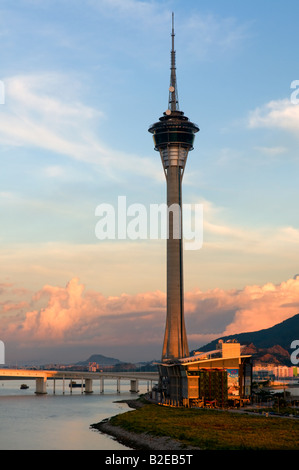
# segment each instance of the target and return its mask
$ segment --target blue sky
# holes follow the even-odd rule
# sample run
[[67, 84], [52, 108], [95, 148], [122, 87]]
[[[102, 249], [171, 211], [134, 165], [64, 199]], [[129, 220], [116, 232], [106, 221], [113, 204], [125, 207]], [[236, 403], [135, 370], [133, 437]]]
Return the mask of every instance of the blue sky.
[[180, 106], [187, 116], [201, 128], [189, 157], [184, 177], [183, 198], [185, 203], [204, 205], [204, 244], [201, 250], [185, 253], [185, 290], [243, 289], [247, 286], [284, 283], [299, 272], [298, 166], [299, 107], [291, 102], [291, 82], [299, 78], [298, 46], [298, 23], [299, 4], [295, 0], [211, 1], [186, 0], [150, 1], [126, 0], [0, 0], [1, 79], [5, 86], [5, 103], [0, 106], [0, 144], [1, 152], [0, 199], [1, 281], [4, 287], [2, 304], [12, 301], [12, 288], [26, 291], [23, 301], [29, 304], [13, 313], [25, 317], [35, 295], [47, 285], [62, 287], [76, 277], [86, 287], [107, 296], [136, 295], [165, 290], [165, 242], [152, 240], [98, 241], [95, 235], [95, 209], [101, 202], [116, 205], [118, 196], [126, 195], [128, 203], [152, 204], [165, 202], [165, 181], [159, 155], [154, 151], [152, 137], [147, 130], [167, 108], [170, 71], [171, 13], [175, 14], [178, 89]]

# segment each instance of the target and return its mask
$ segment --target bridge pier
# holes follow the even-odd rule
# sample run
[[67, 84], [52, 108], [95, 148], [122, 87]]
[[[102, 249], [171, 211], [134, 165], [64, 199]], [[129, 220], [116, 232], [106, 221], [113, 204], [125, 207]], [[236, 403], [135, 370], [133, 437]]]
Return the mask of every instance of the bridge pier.
[[39, 377], [37, 378], [36, 379], [36, 389], [35, 393], [38, 394], [47, 394], [47, 389], [46, 391], [47, 383], [47, 378], [45, 377]]
[[100, 393], [103, 394], [104, 392], [104, 377], [101, 377], [100, 380]]
[[93, 383], [92, 379], [86, 378], [85, 381], [85, 393], [93, 393], [92, 386], [92, 381]]
[[138, 391], [138, 386], [139, 384], [137, 379], [134, 379], [130, 380], [130, 392], [133, 393], [138, 393], [139, 389]]

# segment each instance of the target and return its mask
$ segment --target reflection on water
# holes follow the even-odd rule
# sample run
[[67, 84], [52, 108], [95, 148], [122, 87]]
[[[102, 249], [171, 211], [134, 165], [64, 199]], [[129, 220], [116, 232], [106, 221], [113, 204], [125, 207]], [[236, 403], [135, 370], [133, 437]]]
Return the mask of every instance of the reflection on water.
[[[65, 394], [62, 393], [62, 381], [56, 381], [56, 395], [53, 394], [53, 386], [49, 380], [47, 395], [35, 395], [35, 381], [27, 380], [25, 384], [29, 385], [29, 389], [21, 390], [20, 385], [25, 382], [24, 381], [0, 381], [0, 450], [7, 450], [92, 450], [106, 450], [129, 449], [118, 443], [110, 437], [102, 434], [95, 430], [90, 429], [90, 425], [109, 417], [129, 410], [126, 404], [113, 402], [133, 397], [129, 390], [129, 384], [122, 383], [120, 395], [116, 393], [115, 381], [105, 381], [105, 394], [100, 394], [95, 381], [94, 394], [81, 394], [81, 388], [73, 389], [71, 395], [67, 385]], [[139, 390], [143, 393], [142, 387], [142, 383]]]

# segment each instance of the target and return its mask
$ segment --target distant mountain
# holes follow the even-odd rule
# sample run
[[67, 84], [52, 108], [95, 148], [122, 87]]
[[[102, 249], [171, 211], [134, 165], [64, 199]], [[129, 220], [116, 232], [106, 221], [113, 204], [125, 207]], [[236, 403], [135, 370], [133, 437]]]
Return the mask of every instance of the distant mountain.
[[117, 359], [104, 356], [100, 354], [95, 354], [90, 356], [87, 360], [78, 362], [74, 366], [88, 367], [89, 363], [96, 363], [99, 367], [104, 369], [108, 367], [110, 372], [131, 371], [147, 372], [151, 371], [156, 372], [157, 370], [157, 366], [156, 361], [145, 362], [135, 363], [131, 363], [123, 362]]
[[289, 367], [291, 366], [290, 359], [290, 353], [279, 345], [276, 345], [270, 348], [258, 348], [252, 343], [246, 346], [242, 351], [242, 355], [251, 355], [253, 358], [254, 364], [264, 364], [281, 365], [285, 365]]
[[92, 354], [87, 360], [78, 362], [77, 361], [76, 365], [84, 366], [88, 366], [89, 364], [94, 362], [100, 366], [113, 366], [117, 364], [121, 364], [121, 361], [117, 359], [104, 356], [105, 355], [97, 354]]
[[253, 332], [243, 333], [221, 337], [195, 350], [204, 352], [216, 349], [216, 345], [220, 339], [224, 341], [235, 339], [242, 345], [247, 346], [243, 353], [246, 354], [252, 354], [255, 362], [273, 363], [280, 364], [291, 365], [289, 360], [292, 349], [290, 348], [292, 341], [299, 340], [299, 314], [298, 314], [270, 328]]

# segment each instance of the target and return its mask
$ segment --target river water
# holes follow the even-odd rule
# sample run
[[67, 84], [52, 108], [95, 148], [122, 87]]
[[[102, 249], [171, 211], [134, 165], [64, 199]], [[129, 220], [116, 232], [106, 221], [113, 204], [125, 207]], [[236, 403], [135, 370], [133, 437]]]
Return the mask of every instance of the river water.
[[[137, 396], [129, 392], [130, 382], [121, 382], [121, 393], [116, 393], [116, 380], [105, 380], [105, 394], [100, 393], [100, 385], [95, 380], [93, 386], [94, 393], [90, 394], [81, 393], [81, 388], [73, 388], [71, 394], [67, 385], [63, 395], [62, 381], [56, 380], [55, 395], [53, 393], [53, 382], [48, 380], [48, 393], [44, 395], [35, 395], [35, 380], [27, 380], [30, 389], [21, 390], [20, 385], [25, 381], [11, 380], [0, 380], [0, 450], [102, 450], [113, 451], [130, 450], [129, 448], [119, 443], [111, 437], [90, 428], [90, 425], [117, 414], [129, 411], [129, 407], [124, 403], [120, 403], [120, 400], [131, 399]], [[139, 382], [139, 393], [145, 393], [147, 389], [147, 383]], [[292, 390], [295, 399], [299, 397], [299, 388]]]
[[[93, 387], [95, 393], [89, 394], [81, 393], [81, 388], [73, 388], [71, 395], [67, 386], [64, 395], [62, 388], [62, 381], [56, 381], [55, 394], [54, 396], [52, 382], [48, 381], [48, 393], [44, 395], [35, 395], [35, 381], [31, 380], [26, 381], [30, 388], [22, 391], [19, 386], [25, 381], [10, 380], [0, 380], [0, 450], [126, 450], [130, 449], [108, 436], [90, 428], [90, 425], [112, 416], [130, 410], [126, 404], [116, 402], [125, 399], [131, 399], [137, 395], [129, 392], [129, 383], [121, 382], [121, 394], [116, 392], [116, 381], [105, 380], [105, 393], [101, 394], [96, 382]], [[147, 383], [139, 383], [140, 394], [146, 392]]]

